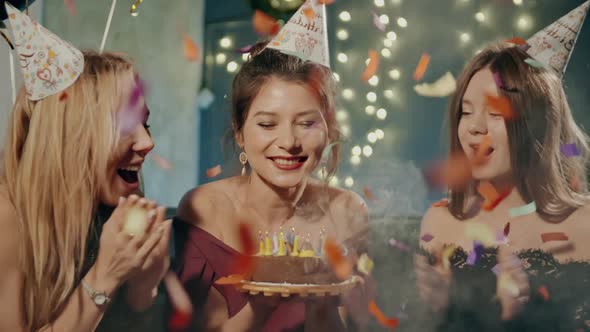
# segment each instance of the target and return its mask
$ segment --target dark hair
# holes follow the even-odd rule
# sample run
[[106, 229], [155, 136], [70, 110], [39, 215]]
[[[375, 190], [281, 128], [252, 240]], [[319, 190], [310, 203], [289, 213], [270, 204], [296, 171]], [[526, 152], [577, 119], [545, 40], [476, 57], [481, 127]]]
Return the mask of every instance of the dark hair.
[[[545, 220], [554, 221], [562, 220], [577, 208], [590, 203], [586, 182], [586, 167], [588, 155], [588, 138], [576, 124], [572, 116], [560, 78], [550, 70], [530, 66], [524, 61], [529, 57], [523, 49], [505, 44], [494, 44], [483, 50], [468, 63], [458, 80], [457, 89], [452, 98], [448, 114], [450, 123], [450, 154], [464, 153], [458, 138], [458, 128], [461, 117], [463, 96], [472, 77], [479, 71], [486, 68], [499, 75], [505, 87], [499, 89], [500, 95], [509, 99], [515, 116], [506, 122], [510, 154], [510, 161], [516, 188], [524, 200], [528, 202], [534, 201], [537, 207], [537, 211]], [[466, 219], [466, 192], [473, 192], [473, 184], [466, 190], [451, 190], [449, 209], [452, 215], [459, 219]], [[567, 158], [560, 151], [561, 145], [575, 143], [581, 152], [581, 156], [574, 158]]]
[[[252, 47], [248, 61], [243, 64], [233, 81], [232, 88], [232, 130], [235, 135], [241, 132], [249, 111], [250, 106], [264, 84], [273, 77], [286, 81], [306, 84], [315, 92], [320, 102], [324, 118], [328, 127], [328, 136], [329, 142], [337, 142], [340, 138], [340, 132], [337, 126], [335, 115], [336, 84], [330, 69], [314, 62], [303, 60], [295, 56], [288, 55], [274, 49], [266, 48], [267, 42], [261, 42]], [[336, 172], [340, 154], [339, 146], [336, 144], [331, 150], [327, 166], [328, 178]]]

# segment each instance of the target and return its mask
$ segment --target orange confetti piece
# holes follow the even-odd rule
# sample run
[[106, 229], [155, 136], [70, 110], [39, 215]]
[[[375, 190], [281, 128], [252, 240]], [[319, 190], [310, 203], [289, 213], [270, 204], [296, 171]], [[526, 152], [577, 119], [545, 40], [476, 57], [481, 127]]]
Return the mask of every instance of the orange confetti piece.
[[419, 81], [422, 79], [428, 67], [430, 60], [430, 55], [423, 53], [415, 70], [413, 76], [414, 80]]
[[253, 255], [255, 254], [256, 246], [252, 234], [250, 225], [242, 222], [238, 227], [238, 234], [240, 241], [242, 251], [242, 255], [238, 256], [233, 263], [231, 269], [234, 273], [242, 275], [249, 275], [253, 271], [255, 263], [255, 259]]
[[437, 186], [445, 186], [455, 190], [463, 188], [471, 181], [472, 175], [471, 166], [466, 156], [460, 152], [456, 152], [451, 155], [448, 160], [438, 163], [429, 169], [426, 175], [430, 183]]
[[479, 183], [477, 190], [480, 194], [485, 200], [484, 204], [482, 207], [484, 210], [489, 211], [493, 210], [510, 192], [505, 193], [500, 195], [495, 188], [489, 181], [483, 181]]
[[213, 167], [206, 170], [206, 177], [208, 178], [212, 178], [217, 176], [222, 173], [222, 170], [221, 165], [217, 165]]
[[233, 285], [238, 284], [245, 280], [245, 276], [243, 275], [237, 274], [233, 274], [226, 277], [222, 277], [216, 280], [214, 284], [223, 285]]
[[154, 153], [153, 153], [151, 158], [159, 167], [165, 170], [168, 170], [172, 168], [172, 166], [169, 161], [168, 161], [164, 158]]
[[476, 153], [472, 161], [474, 166], [479, 166], [483, 164], [484, 164], [486, 157], [488, 151], [491, 146], [491, 141], [490, 137], [486, 135], [482, 139], [480, 143]]
[[546, 286], [542, 285], [538, 290], [538, 293], [542, 296], [545, 301], [548, 301], [550, 297], [549, 294], [549, 292]]
[[184, 57], [190, 62], [194, 62], [198, 61], [200, 56], [200, 52], [198, 47], [195, 42], [191, 39], [189, 35], [185, 33], [183, 36], [184, 53]]
[[313, 9], [314, 8], [308, 7], [304, 9], [303, 8], [303, 12], [307, 19], [311, 21], [312, 19], [313, 21], [315, 17], [315, 13]]
[[447, 207], [449, 206], [449, 202], [448, 199], [442, 199], [432, 204], [432, 207]]
[[378, 69], [379, 63], [379, 55], [377, 51], [373, 50], [369, 50], [369, 61], [366, 68], [361, 77], [361, 80], [366, 81], [368, 81], [371, 77], [375, 75]]
[[542, 233], [541, 236], [543, 243], [544, 243], [552, 241], [567, 241], [570, 239], [569, 238], [565, 233], [561, 232], [550, 232], [548, 233]]
[[68, 95], [66, 91], [63, 91], [59, 96], [59, 100], [60, 102], [66, 100], [68, 97]]
[[397, 327], [400, 321], [396, 318], [389, 318], [383, 313], [374, 300], [373, 300], [369, 303], [368, 307], [369, 313], [374, 316], [381, 325], [385, 327], [392, 328], [392, 329]]
[[334, 3], [336, 1], [334, 0], [318, 0], [318, 3], [321, 4], [329, 5]]
[[364, 187], [363, 190], [364, 196], [365, 196], [367, 200], [371, 201], [375, 200], [375, 197], [371, 190], [367, 187]]
[[527, 41], [519, 37], [514, 37], [510, 39], [505, 41], [505, 42], [517, 45], [527, 45]]
[[514, 117], [514, 112], [513, 112], [510, 100], [504, 96], [496, 96], [486, 95], [486, 104], [491, 108], [497, 111], [507, 120], [512, 120]]
[[343, 255], [341, 247], [333, 240], [330, 238], [326, 238], [324, 245], [324, 249], [329, 262], [333, 270], [338, 278], [345, 280], [349, 278], [352, 274], [352, 264], [346, 260], [346, 259]]
[[280, 26], [276, 19], [265, 13], [259, 10], [255, 10], [253, 18], [253, 25], [254, 29], [257, 34], [265, 36], [270, 35], [276, 35], [280, 28]]

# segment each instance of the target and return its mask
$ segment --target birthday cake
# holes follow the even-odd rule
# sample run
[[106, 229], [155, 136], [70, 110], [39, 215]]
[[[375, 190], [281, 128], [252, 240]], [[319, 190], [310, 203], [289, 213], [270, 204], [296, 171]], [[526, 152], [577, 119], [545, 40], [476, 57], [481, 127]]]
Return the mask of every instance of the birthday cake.
[[[317, 252], [310, 243], [309, 238], [305, 241], [300, 241], [299, 236], [283, 236], [282, 232], [278, 235], [273, 235], [272, 239], [267, 235], [264, 240], [260, 235], [260, 250], [256, 257], [256, 263], [251, 279], [256, 282], [299, 284], [309, 284], [324, 285], [337, 283], [341, 281], [337, 277], [322, 257], [321, 242]], [[300, 247], [299, 242], [303, 242]]]

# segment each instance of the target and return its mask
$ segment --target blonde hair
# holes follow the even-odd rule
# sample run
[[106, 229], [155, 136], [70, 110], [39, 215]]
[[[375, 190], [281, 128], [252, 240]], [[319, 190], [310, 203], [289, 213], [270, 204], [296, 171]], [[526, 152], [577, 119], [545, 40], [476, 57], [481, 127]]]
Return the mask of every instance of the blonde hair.
[[[458, 136], [458, 127], [461, 116], [462, 100], [468, 85], [473, 75], [484, 68], [488, 68], [493, 72], [499, 74], [505, 86], [498, 92], [510, 100], [516, 118], [506, 122], [512, 170], [516, 188], [525, 201], [536, 203], [537, 211], [543, 219], [550, 221], [561, 221], [578, 208], [590, 203], [586, 180], [586, 169], [589, 153], [589, 145], [588, 136], [578, 127], [573, 118], [561, 80], [555, 73], [546, 69], [532, 67], [525, 62], [528, 57], [527, 53], [520, 48], [501, 44], [494, 44], [485, 49], [469, 62], [458, 80], [457, 89], [451, 101], [449, 112], [450, 130], [450, 153], [463, 153]], [[455, 190], [451, 191], [450, 211], [457, 219], [466, 219], [466, 196], [473, 190], [471, 185], [467, 191]], [[568, 158], [560, 151], [562, 144], [575, 144], [581, 152], [580, 156]]]
[[82, 273], [81, 269], [85, 260], [87, 236], [99, 202], [99, 184], [105, 182], [106, 171], [110, 156], [118, 141], [116, 114], [122, 98], [124, 80], [133, 79], [133, 66], [127, 59], [117, 55], [105, 53], [84, 52], [85, 64], [84, 70], [76, 82], [64, 91], [35, 102], [28, 99], [23, 87], [20, 92], [11, 116], [3, 162], [4, 166], [0, 181], [8, 187], [10, 198], [16, 209], [22, 240], [22, 250], [19, 254], [24, 281], [22, 293], [23, 301], [24, 322], [28, 331], [36, 331], [54, 320], [77, 285]]

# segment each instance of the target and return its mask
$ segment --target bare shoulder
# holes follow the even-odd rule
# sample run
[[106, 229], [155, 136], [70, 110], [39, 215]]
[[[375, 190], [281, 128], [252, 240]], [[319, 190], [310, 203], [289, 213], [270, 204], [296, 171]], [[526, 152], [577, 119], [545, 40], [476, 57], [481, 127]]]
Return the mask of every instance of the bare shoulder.
[[422, 218], [420, 228], [420, 238], [426, 235], [430, 235], [433, 239], [429, 241], [420, 240], [420, 245], [428, 250], [440, 249], [444, 244], [455, 243], [458, 241], [457, 236], [462, 236], [463, 232], [460, 230], [463, 228], [463, 224], [450, 213], [447, 207], [442, 206], [438, 207], [432, 206], [427, 211]]
[[230, 194], [237, 187], [235, 178], [230, 178], [213, 182], [193, 188], [185, 194], [179, 203], [177, 210], [177, 215], [181, 220], [204, 229], [214, 235], [219, 235], [220, 231], [216, 225], [216, 221], [221, 213], [227, 213], [233, 206]]

